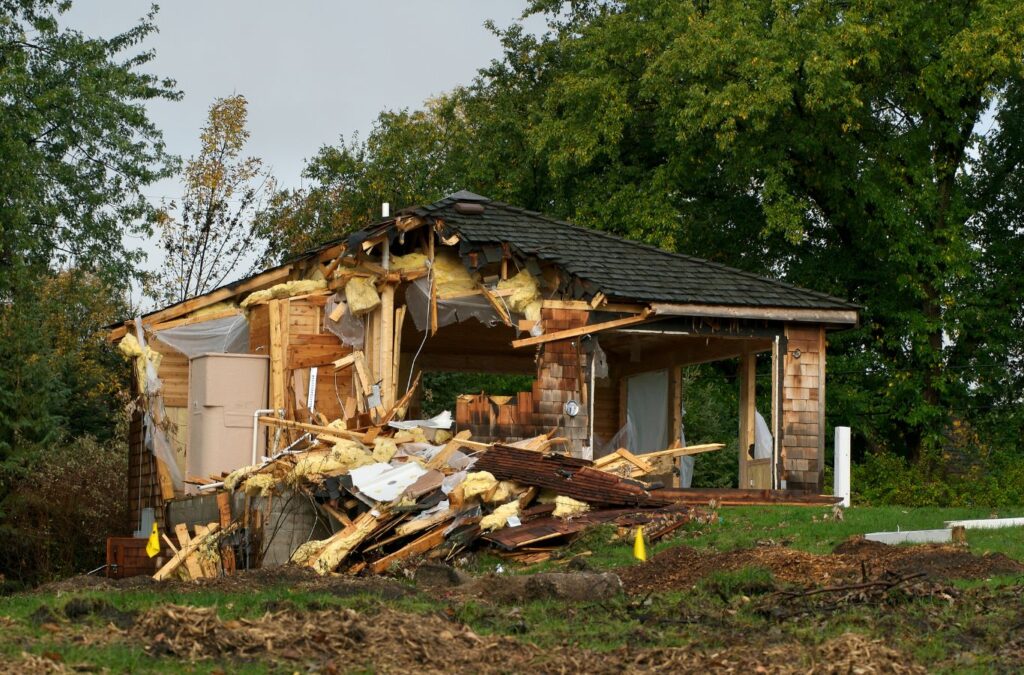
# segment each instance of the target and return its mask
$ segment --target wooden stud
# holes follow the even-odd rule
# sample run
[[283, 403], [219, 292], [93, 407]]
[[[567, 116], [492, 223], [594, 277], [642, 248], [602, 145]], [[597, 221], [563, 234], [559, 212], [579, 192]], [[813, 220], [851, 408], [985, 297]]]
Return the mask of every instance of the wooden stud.
[[[153, 575], [154, 579], [159, 581], [167, 578], [177, 570], [196, 550], [204, 542], [204, 538], [197, 537], [190, 540], [187, 546], [183, 546], [164, 566]], [[208, 537], [213, 536], [216, 532], [221, 531], [219, 524], [214, 524], [208, 528]]]
[[609, 321], [556, 332], [512, 341], [512, 347], [517, 348], [542, 344], [569, 339], [606, 330], [639, 324], [651, 320], [651, 311], [647, 310], [636, 316]]
[[394, 302], [395, 288], [393, 284], [387, 283], [381, 294], [382, 302], [380, 310], [381, 318], [379, 370], [378, 375], [381, 385], [381, 396], [383, 409], [390, 409], [395, 403], [394, 379], [395, 339], [395, 313]]
[[[189, 534], [187, 526], [182, 523], [178, 523], [174, 528], [176, 536], [181, 547], [180, 551], [192, 550], [185, 556], [184, 561], [188, 573], [192, 579], [203, 578], [204, 572], [195, 556], [191, 554], [198, 546], [190, 547], [192, 539]], [[196, 543], [200, 541], [197, 531]]]

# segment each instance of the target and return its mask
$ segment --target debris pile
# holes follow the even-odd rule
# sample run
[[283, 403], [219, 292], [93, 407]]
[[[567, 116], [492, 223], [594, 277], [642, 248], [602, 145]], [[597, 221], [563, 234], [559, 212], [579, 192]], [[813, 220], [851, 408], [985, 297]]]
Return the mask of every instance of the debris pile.
[[[542, 562], [589, 526], [609, 523], [632, 530], [643, 526], [650, 541], [667, 535], [698, 515], [694, 507], [708, 504], [706, 497], [642, 481], [660, 460], [721, 448], [717, 445], [669, 448], [646, 462], [623, 450], [600, 464], [559, 453], [568, 444], [551, 433], [509, 444], [474, 442], [467, 430], [452, 436], [443, 426], [450, 426], [450, 416], [443, 419], [397, 422], [350, 430], [341, 420], [317, 426], [269, 417], [260, 420], [269, 427], [301, 434], [287, 449], [257, 465], [241, 468], [222, 478], [221, 502], [228, 503], [228, 492], [243, 491], [247, 497], [268, 500], [291, 493], [309, 499], [332, 526], [333, 534], [325, 538], [313, 538], [294, 549], [290, 561], [323, 575], [335, 572], [380, 574], [414, 557], [449, 560], [474, 546], [489, 546], [506, 557], [525, 562]], [[194, 537], [178, 525], [179, 547], [166, 540], [175, 555], [154, 575], [158, 580], [173, 575], [195, 578], [216, 576], [233, 552], [226, 537], [240, 531], [258, 538], [273, 536], [271, 532], [257, 533], [260, 518], [232, 518], [222, 510], [221, 522], [197, 527]], [[392, 410], [381, 417], [387, 421], [396, 416]]]

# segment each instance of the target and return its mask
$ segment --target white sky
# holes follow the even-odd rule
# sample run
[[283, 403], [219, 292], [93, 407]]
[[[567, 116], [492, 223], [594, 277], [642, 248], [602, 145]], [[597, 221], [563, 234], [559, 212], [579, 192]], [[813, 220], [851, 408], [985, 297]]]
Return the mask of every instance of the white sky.
[[[169, 151], [186, 158], [198, 151], [198, 134], [213, 99], [237, 93], [248, 98], [250, 139], [246, 153], [264, 159], [281, 187], [299, 187], [303, 162], [325, 144], [337, 144], [340, 135], [350, 138], [357, 130], [364, 137], [380, 110], [419, 107], [425, 99], [471, 81], [477, 69], [502, 54], [498, 40], [482, 26], [488, 18], [505, 28], [522, 13], [526, 0], [383, 0], [366, 2], [314, 0], [167, 0], [155, 18], [160, 31], [143, 45], [157, 52], [147, 71], [176, 80], [185, 97], [180, 103], [160, 102], [150, 105], [151, 119], [163, 130]], [[133, 26], [150, 5], [139, 0], [78, 0], [64, 21], [87, 35], [110, 36]], [[179, 197], [178, 181], [169, 179], [145, 191], [155, 201]], [[149, 267], [159, 265], [154, 242], [133, 242], [150, 252]], [[541, 21], [531, 20], [531, 28], [542, 29]]]

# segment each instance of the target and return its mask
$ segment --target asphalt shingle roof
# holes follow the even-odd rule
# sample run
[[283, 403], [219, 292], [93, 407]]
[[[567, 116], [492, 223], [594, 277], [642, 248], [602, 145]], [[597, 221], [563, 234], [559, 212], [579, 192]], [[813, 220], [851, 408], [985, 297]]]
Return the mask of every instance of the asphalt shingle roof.
[[[857, 310], [858, 306], [844, 300], [691, 256], [669, 252], [644, 244], [548, 217], [542, 214], [501, 203], [463, 190], [435, 203], [409, 210], [418, 216], [439, 218], [464, 241], [474, 246], [487, 246], [508, 243], [516, 253], [556, 264], [569, 273], [591, 283], [610, 297], [648, 302], [818, 309]], [[478, 214], [460, 212], [455, 206], [460, 202], [477, 202], [484, 206], [483, 212]]]

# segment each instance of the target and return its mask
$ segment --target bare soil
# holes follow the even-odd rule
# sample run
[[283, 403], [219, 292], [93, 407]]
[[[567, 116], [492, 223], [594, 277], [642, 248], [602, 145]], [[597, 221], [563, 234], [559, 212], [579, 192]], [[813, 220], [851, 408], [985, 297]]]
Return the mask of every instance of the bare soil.
[[615, 569], [628, 593], [637, 594], [691, 587], [707, 576], [718, 571], [757, 567], [768, 569], [777, 581], [800, 585], [822, 585], [851, 582], [862, 578], [876, 578], [885, 574], [903, 575], [924, 572], [928, 578], [936, 580], [959, 579], [981, 579], [993, 576], [1024, 573], [1024, 565], [1002, 554], [974, 555], [963, 547], [944, 545], [893, 546], [854, 538], [840, 544], [832, 554], [820, 555], [774, 545], [717, 553], [680, 546], [663, 551], [644, 564]]

